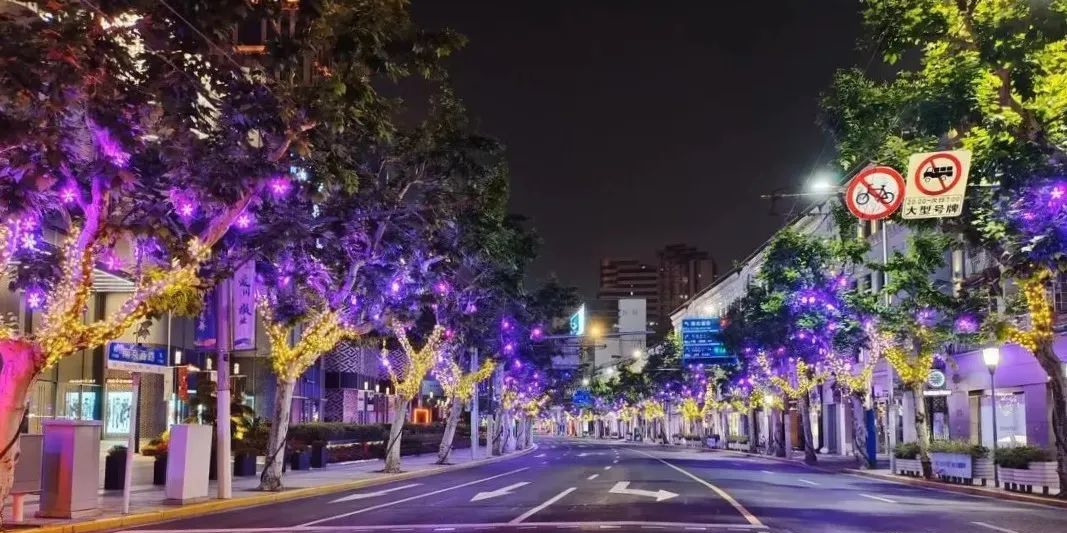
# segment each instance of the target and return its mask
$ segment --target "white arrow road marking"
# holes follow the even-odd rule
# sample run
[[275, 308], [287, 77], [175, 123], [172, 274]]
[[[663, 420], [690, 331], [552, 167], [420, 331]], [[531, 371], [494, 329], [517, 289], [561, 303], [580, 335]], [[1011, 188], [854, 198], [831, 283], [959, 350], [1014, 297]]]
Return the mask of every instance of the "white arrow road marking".
[[798, 481], [814, 486], [819, 485], [817, 482], [809, 481], [811, 480], [802, 479], [798, 478]]
[[897, 503], [896, 501], [886, 498], [878, 496], [866, 494], [859, 494], [859, 495], [867, 498], [888, 503]]
[[577, 489], [574, 486], [565, 490], [534, 508], [531, 509], [519, 516], [509, 522], [511, 524], [518, 524], [551, 505]]
[[523, 467], [503, 473], [432, 491], [360, 509], [353, 511], [319, 519], [296, 526], [289, 529], [300, 528], [305, 528], [319, 524], [391, 506], [431, 496], [491, 480], [521, 472], [529, 469], [529, 467]]
[[1004, 533], [1018, 533], [1017, 531], [997, 526], [983, 522], [975, 521], [971, 524], [976, 525], [997, 531]]
[[471, 502], [479, 501], [506, 495], [511, 494], [513, 490], [529, 484], [531, 482], [520, 482], [492, 491], [480, 492], [470, 499]]
[[333, 500], [328, 503], [336, 503], [357, 500], [380, 496], [393, 492], [421, 485], [419, 482], [387, 489], [385, 489], [373, 492], [353, 494]]
[[630, 482], [625, 481], [616, 483], [609, 491], [609, 493], [634, 495], [655, 498], [657, 502], [667, 500], [678, 496], [678, 494], [664, 490], [652, 491], [628, 488]]

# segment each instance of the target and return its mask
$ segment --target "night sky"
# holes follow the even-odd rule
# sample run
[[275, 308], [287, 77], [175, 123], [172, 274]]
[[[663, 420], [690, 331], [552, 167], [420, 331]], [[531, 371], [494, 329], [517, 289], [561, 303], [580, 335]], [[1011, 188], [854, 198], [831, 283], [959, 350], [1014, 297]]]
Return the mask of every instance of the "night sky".
[[818, 94], [829, 84], [834, 69], [867, 63], [869, 55], [855, 49], [860, 23], [857, 0], [686, 1], [414, 0], [416, 22], [429, 28], [450, 27], [466, 35], [471, 42], [451, 63], [454, 84], [482, 130], [506, 143], [512, 176], [513, 210], [529, 217], [545, 243], [531, 277], [538, 281], [554, 273], [562, 282], [578, 286], [587, 297], [595, 297], [600, 258], [609, 256], [653, 259], [655, 250], [668, 242], [686, 242], [711, 252], [724, 272], [767, 239], [783, 219], [769, 214], [770, 203], [758, 197], [779, 188], [798, 189], [812, 171], [833, 157], [832, 144], [815, 124]]

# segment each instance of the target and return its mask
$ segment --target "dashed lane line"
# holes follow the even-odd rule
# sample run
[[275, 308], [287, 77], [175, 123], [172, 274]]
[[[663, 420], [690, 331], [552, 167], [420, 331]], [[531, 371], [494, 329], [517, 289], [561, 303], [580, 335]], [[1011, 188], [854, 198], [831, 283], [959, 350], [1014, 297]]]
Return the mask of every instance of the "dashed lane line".
[[798, 481], [805, 483], [809, 485], [815, 486], [819, 485], [819, 483], [812, 481], [804, 479], [798, 478]]
[[983, 522], [977, 521], [972, 522], [972, 524], [987, 528], [996, 531], [1003, 533], [1018, 533], [1017, 531], [1010, 529], [997, 526]]
[[592, 480], [596, 479], [599, 475], [600, 474], [592, 474], [586, 479], [588, 480]]
[[860, 493], [859, 495], [867, 498], [888, 503], [898, 503], [897, 501], [882, 497], [868, 494]]

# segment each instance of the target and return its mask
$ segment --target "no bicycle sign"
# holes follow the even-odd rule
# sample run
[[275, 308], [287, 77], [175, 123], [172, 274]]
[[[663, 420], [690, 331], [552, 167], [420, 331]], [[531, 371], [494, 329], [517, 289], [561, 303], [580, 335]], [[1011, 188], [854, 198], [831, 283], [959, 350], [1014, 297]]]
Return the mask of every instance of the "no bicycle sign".
[[905, 183], [903, 177], [894, 169], [884, 166], [874, 166], [865, 169], [855, 176], [848, 185], [845, 192], [845, 201], [848, 208], [858, 218], [866, 220], [875, 220], [887, 218], [899, 208], [904, 198]]

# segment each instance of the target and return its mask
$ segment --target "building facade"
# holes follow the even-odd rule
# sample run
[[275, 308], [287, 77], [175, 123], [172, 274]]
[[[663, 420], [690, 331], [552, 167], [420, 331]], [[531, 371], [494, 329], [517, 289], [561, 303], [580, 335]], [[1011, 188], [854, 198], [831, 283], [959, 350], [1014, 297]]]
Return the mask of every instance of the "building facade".
[[667, 330], [671, 329], [670, 313], [713, 282], [716, 274], [716, 265], [708, 253], [691, 246], [683, 244], [669, 244], [657, 252], [659, 281], [659, 309], [655, 310], [658, 329]]

